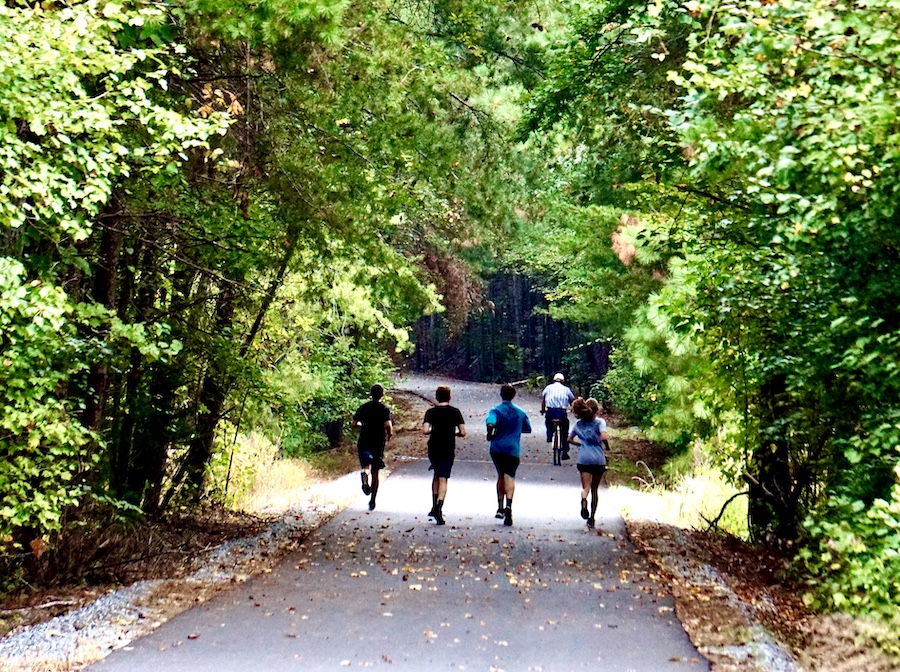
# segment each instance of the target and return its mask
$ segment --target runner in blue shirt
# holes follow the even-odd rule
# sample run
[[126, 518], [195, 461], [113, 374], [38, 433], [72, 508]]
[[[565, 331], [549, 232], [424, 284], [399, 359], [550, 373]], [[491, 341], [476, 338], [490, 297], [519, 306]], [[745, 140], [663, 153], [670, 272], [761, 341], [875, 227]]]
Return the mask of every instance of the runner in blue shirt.
[[487, 439], [490, 443], [490, 455], [497, 471], [497, 487], [498, 508], [495, 518], [504, 518], [504, 525], [509, 526], [513, 525], [512, 512], [512, 504], [515, 487], [515, 475], [520, 462], [521, 449], [520, 440], [522, 433], [531, 433], [532, 429], [526, 413], [512, 402], [517, 390], [510, 385], [506, 384], [501, 387], [500, 394], [502, 402], [491, 409], [486, 419]]

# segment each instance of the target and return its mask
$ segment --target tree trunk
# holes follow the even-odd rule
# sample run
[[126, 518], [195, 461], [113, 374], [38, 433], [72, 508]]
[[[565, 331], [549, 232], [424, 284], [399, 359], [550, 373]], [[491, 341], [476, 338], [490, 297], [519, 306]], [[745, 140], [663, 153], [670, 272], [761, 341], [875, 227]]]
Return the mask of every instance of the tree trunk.
[[[119, 218], [115, 213], [120, 206], [114, 201], [107, 207], [107, 214], [101, 219], [105, 222], [98, 250], [98, 257], [94, 272], [94, 281], [91, 293], [92, 300], [111, 310], [116, 308], [116, 282], [119, 265], [119, 258], [122, 245], [122, 234], [119, 230]], [[108, 366], [104, 363], [97, 363], [91, 369], [87, 378], [87, 386], [81, 420], [83, 425], [91, 430], [97, 430], [101, 425], [110, 386], [110, 374]]]
[[784, 421], [789, 411], [786, 392], [786, 378], [781, 374], [767, 381], [761, 388], [761, 407], [765, 413], [763, 420], [763, 436], [759, 447], [753, 454], [750, 469], [754, 478], [750, 480], [748, 514], [751, 534], [754, 539], [770, 542], [781, 542], [793, 540], [797, 537], [797, 511], [791, 467], [789, 438], [785, 435], [787, 430]]
[[172, 424], [174, 416], [174, 403], [178, 377], [170, 364], [153, 365], [146, 375], [149, 380], [147, 395], [148, 410], [135, 434], [132, 465], [129, 477], [129, 490], [140, 494], [142, 509], [151, 516], [159, 513], [168, 449], [172, 439]]
[[[221, 363], [214, 359], [204, 378], [197, 404], [199, 412], [196, 420], [194, 436], [190, 443], [182, 469], [185, 487], [194, 500], [198, 500], [202, 492], [202, 484], [206, 469], [212, 455], [216, 428], [220, 419], [226, 396], [227, 373], [222, 367]], [[221, 289], [217, 298], [215, 326], [217, 333], [222, 333], [232, 325], [235, 311], [235, 299], [233, 286], [227, 285]], [[173, 482], [173, 487], [179, 485]]]

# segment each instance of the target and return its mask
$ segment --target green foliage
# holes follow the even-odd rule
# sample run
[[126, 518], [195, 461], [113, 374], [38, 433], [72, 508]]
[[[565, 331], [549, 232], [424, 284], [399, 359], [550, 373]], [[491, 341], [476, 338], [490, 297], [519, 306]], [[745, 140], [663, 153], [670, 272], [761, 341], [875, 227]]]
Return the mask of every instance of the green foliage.
[[639, 373], [632, 362], [624, 356], [617, 356], [611, 369], [603, 379], [601, 397], [606, 397], [616, 410], [630, 423], [636, 425], [642, 425], [650, 418], [658, 394], [650, 381]]
[[898, 542], [900, 527], [900, 466], [885, 458], [885, 452], [900, 453], [900, 417], [893, 415], [877, 423], [867, 418], [866, 425], [877, 428], [869, 435], [840, 440], [842, 452], [838, 460], [841, 470], [834, 496], [818, 504], [804, 522], [807, 544], [800, 552], [799, 559], [809, 576], [811, 591], [805, 598], [816, 606], [837, 609], [847, 609], [879, 616], [895, 623], [900, 622], [900, 596], [897, 591], [900, 584], [900, 546]]
[[[98, 436], [80, 423], [78, 402], [65, 395], [66, 386], [99, 358], [114, 362], [113, 353], [132, 347], [140, 349], [153, 360], [177, 351], [178, 345], [159, 341], [137, 325], [125, 326], [105, 310], [87, 304], [73, 304], [62, 290], [37, 280], [28, 281], [22, 264], [0, 257], [0, 402], [4, 411], [0, 422], [0, 451], [4, 456], [0, 466], [0, 548], [9, 544], [20, 545], [59, 529], [64, 509], [78, 503], [88, 489], [84, 479], [101, 457], [97, 449]], [[79, 324], [109, 334], [108, 340], [84, 336], [79, 333]]]
[[2, 544], [32, 540], [15, 539], [14, 533], [21, 529], [35, 530], [37, 534], [58, 528], [62, 509], [78, 500], [84, 490], [79, 477], [91, 459], [86, 447], [91, 441], [90, 433], [70, 418], [76, 409], [58, 395], [59, 388], [74, 371], [84, 366], [86, 352], [78, 353], [80, 344], [66, 321], [72, 308], [62, 291], [39, 282], [27, 283], [22, 265], [7, 259], [0, 259], [0, 323], [2, 327], [2, 360], [0, 364], [0, 386], [3, 408], [0, 448], [5, 458], [0, 466], [0, 537]]
[[[406, 335], [386, 319], [386, 313], [377, 307], [379, 285], [374, 283], [365, 288], [348, 280], [353, 273], [352, 268], [323, 269], [316, 274], [330, 277], [331, 287], [312, 299], [303, 300], [304, 294], [321, 281], [294, 276], [284, 286], [282, 308], [273, 315], [267, 333], [264, 356], [267, 363], [260, 386], [251, 395], [252, 414], [249, 425], [264, 428], [273, 439], [279, 441], [282, 454], [290, 456], [306, 456], [327, 446], [324, 428], [329, 423], [342, 421], [346, 431], [350, 419], [374, 382], [385, 384], [393, 366], [386, 352], [386, 343], [405, 348]], [[371, 276], [375, 269], [359, 265], [355, 271]]]
[[[800, 551], [799, 559], [808, 574], [811, 591], [806, 597], [807, 602], [821, 608], [844, 610], [876, 616], [896, 624], [900, 621], [900, 542], [900, 486], [895, 486], [889, 499], [878, 499], [869, 503], [840, 496], [816, 511], [804, 522], [811, 542]], [[898, 647], [895, 640], [891, 646]]]
[[167, 89], [166, 72], [159, 62], [170, 54], [164, 49], [116, 48], [116, 35], [124, 30], [161, 21], [162, 13], [156, 9], [126, 10], [123, 5], [90, 1], [54, 9], [0, 6], [0, 40], [5, 45], [0, 60], [0, 193], [0, 226], [22, 230], [23, 237], [45, 236], [60, 244], [67, 238], [77, 242], [90, 235], [90, 220], [108, 202], [117, 179], [139, 171], [147, 176], [177, 169], [178, 153], [204, 145], [210, 135], [224, 131], [225, 118], [215, 114], [204, 120], [187, 117], [155, 102], [155, 93]]
[[251, 4], [230, 0], [183, 0], [176, 5], [175, 14], [180, 21], [193, 21], [195, 17], [203, 16], [202, 27], [217, 36], [230, 41], [246, 40], [254, 48], [284, 48], [290, 43], [298, 44], [307, 41], [334, 43], [341, 38], [341, 20], [348, 4], [347, 0], [262, 0]]

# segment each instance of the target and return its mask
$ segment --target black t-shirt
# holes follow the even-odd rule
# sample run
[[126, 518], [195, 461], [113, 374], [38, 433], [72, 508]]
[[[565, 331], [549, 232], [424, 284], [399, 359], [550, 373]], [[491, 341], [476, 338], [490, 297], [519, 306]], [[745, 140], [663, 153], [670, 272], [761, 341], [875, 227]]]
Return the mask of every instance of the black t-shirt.
[[442, 452], [454, 452], [455, 446], [456, 426], [465, 424], [460, 410], [451, 406], [434, 406], [426, 411], [423, 422], [431, 424], [431, 431], [428, 442], [429, 450], [436, 450]]
[[391, 412], [382, 402], [372, 400], [359, 407], [354, 416], [354, 422], [362, 422], [358, 442], [358, 447], [373, 450], [383, 450], [385, 446], [385, 423], [391, 420]]

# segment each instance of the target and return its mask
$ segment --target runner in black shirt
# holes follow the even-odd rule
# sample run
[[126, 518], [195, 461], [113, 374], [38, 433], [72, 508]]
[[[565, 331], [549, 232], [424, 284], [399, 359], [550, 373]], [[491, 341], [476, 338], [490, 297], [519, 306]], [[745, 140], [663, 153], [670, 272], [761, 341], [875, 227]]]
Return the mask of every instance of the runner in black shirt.
[[390, 440], [393, 430], [390, 410], [380, 401], [384, 394], [384, 389], [380, 384], [372, 385], [370, 393], [372, 400], [359, 407], [354, 416], [354, 425], [360, 428], [358, 443], [358, 452], [361, 469], [362, 489], [365, 495], [370, 495], [369, 510], [374, 510], [379, 483], [379, 472], [385, 465], [383, 460], [386, 441]]
[[428, 454], [434, 474], [432, 484], [432, 493], [433, 505], [429, 514], [439, 526], [446, 524], [442, 515], [442, 509], [455, 456], [455, 436], [466, 437], [466, 431], [463, 416], [457, 408], [450, 406], [451, 392], [449, 387], [441, 386], [437, 388], [435, 396], [437, 405], [426, 411], [423, 422], [423, 433], [429, 436], [428, 445]]

